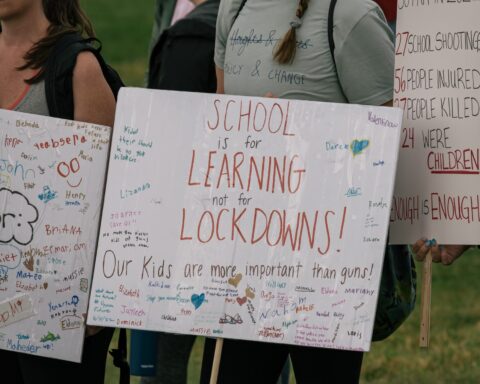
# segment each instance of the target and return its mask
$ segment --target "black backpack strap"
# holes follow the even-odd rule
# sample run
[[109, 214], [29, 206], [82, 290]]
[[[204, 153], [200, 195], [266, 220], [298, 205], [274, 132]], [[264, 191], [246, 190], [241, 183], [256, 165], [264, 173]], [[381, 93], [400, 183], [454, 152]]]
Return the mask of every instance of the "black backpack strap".
[[[75, 64], [76, 58], [71, 52], [71, 46], [80, 42], [82, 38], [75, 34], [66, 34], [57, 43], [50, 54], [44, 69], [44, 73], [46, 97], [50, 116], [68, 119], [73, 119], [74, 110], [73, 103], [73, 89], [71, 76], [73, 75], [73, 69]], [[70, 73], [70, 81], [68, 81], [68, 73]]]
[[334, 53], [335, 49], [335, 45], [333, 36], [334, 14], [335, 8], [337, 1], [338, 0], [331, 0], [329, 8], [328, 17], [328, 38], [329, 46], [332, 58], [335, 65], [336, 66]]
[[114, 349], [108, 352], [113, 358], [113, 363], [115, 367], [120, 368], [120, 377], [119, 384], [130, 384], [130, 368], [128, 363], [127, 354], [127, 340], [126, 329], [120, 329], [120, 333], [119, 336], [117, 349]]
[[240, 13], [244, 7], [247, 1], [248, 0], [243, 0], [239, 8], [236, 13], [234, 18], [232, 22], [232, 26], [233, 26], [233, 22], [234, 24], [235, 22], [238, 17]]
[[102, 69], [104, 76], [116, 99], [119, 89], [123, 84], [118, 74], [110, 67], [105, 62], [100, 52], [101, 45], [97, 48], [92, 44], [99, 41], [95, 39], [84, 39], [79, 35], [72, 32], [61, 37], [54, 47], [44, 68], [44, 75], [46, 96], [50, 116], [68, 119], [73, 119], [74, 115], [73, 92], [73, 71], [75, 67], [78, 54], [81, 52], [88, 51], [93, 53], [97, 59]]
[[329, 8], [327, 29], [328, 35], [328, 41], [331, 55], [336, 73], [339, 86], [342, 93], [348, 103], [348, 99], [343, 90], [338, 74], [335, 57], [334, 53], [335, 49], [335, 44], [333, 35], [334, 23], [334, 13], [337, 1], [338, 0], [331, 0]]

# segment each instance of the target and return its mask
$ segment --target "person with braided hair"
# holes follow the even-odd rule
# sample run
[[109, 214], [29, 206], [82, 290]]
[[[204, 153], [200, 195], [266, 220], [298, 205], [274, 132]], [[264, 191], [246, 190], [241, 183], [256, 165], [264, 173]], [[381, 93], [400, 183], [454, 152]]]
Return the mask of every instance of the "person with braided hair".
[[[391, 105], [393, 96], [394, 50], [393, 35], [379, 6], [373, 0], [274, 0], [222, 0], [217, 21], [215, 57], [218, 93], [249, 96], [269, 96], [281, 98], [370, 105]], [[297, 383], [358, 383], [363, 359], [363, 352], [337, 350], [237, 340], [225, 340], [219, 372], [219, 383], [275, 383], [286, 360], [290, 355]], [[206, 339], [201, 382], [207, 383], [210, 376], [215, 340]]]
[[327, 25], [331, 2], [326, 0], [312, 2], [308, 0], [284, 0], [274, 3], [263, 0], [224, 0], [221, 4], [217, 27], [217, 40], [215, 56], [219, 93], [258, 96], [270, 93], [280, 98], [334, 102], [347, 102], [360, 104], [381, 105], [391, 101], [393, 96], [393, 75], [394, 59], [393, 36], [378, 5], [370, 0], [338, 1], [334, 9], [332, 41], [335, 47], [333, 57], [330, 46]]

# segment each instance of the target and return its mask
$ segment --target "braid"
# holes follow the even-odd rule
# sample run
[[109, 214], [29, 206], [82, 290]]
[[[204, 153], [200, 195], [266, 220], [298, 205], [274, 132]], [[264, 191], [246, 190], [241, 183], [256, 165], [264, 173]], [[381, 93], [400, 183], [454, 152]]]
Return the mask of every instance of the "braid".
[[290, 23], [290, 28], [283, 38], [278, 44], [274, 52], [274, 58], [278, 63], [283, 64], [287, 64], [292, 62], [295, 56], [297, 43], [296, 38], [296, 29], [301, 26], [301, 21], [307, 9], [309, 4], [309, 0], [300, 0], [296, 12], [296, 16], [297, 20]]

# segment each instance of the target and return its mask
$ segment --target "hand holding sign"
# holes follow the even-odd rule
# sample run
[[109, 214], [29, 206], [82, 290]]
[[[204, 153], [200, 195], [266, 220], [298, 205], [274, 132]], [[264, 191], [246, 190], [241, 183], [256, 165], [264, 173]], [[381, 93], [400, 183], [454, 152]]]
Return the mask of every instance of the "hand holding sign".
[[431, 294], [431, 286], [432, 262], [441, 262], [445, 265], [450, 265], [468, 249], [469, 245], [438, 245], [435, 240], [429, 240], [422, 238], [413, 245], [412, 249], [418, 261], [424, 262], [421, 297], [421, 316], [420, 339], [420, 347], [428, 348], [429, 344], [430, 316]]
[[438, 245], [435, 241], [432, 245], [432, 242], [422, 238], [415, 243], [412, 247], [412, 249], [415, 254], [417, 261], [423, 262], [427, 256], [428, 252], [431, 252], [433, 262], [441, 263], [445, 265], [450, 265], [466, 251], [471, 247], [468, 245]]

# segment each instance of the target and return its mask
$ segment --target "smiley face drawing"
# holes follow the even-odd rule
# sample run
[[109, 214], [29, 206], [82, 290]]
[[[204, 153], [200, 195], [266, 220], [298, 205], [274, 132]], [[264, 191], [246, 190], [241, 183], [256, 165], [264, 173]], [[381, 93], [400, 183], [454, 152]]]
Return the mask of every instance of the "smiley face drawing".
[[72, 159], [68, 163], [64, 161], [58, 163], [57, 167], [57, 171], [59, 175], [66, 179], [68, 185], [72, 188], [76, 188], [80, 185], [84, 178], [81, 177], [75, 181], [75, 176], [69, 177], [76, 174], [80, 169], [80, 163], [76, 157]]

